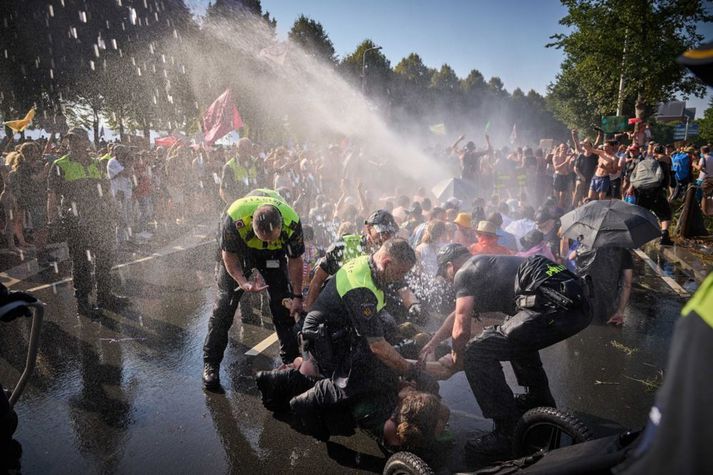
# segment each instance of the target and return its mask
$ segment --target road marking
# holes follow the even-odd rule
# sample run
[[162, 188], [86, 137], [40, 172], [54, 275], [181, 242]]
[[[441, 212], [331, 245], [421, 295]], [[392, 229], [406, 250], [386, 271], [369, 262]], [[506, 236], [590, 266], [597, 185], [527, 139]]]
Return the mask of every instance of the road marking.
[[[135, 264], [145, 262], [160, 257], [165, 257], [181, 251], [193, 249], [207, 244], [214, 243], [214, 240], [200, 242], [193, 246], [188, 248], [182, 248], [179, 250], [174, 249], [170, 251], [161, 253], [157, 252], [147, 256], [131, 261], [113, 266], [111, 270], [115, 270]], [[35, 292], [73, 281], [72, 276], [52, 283], [42, 285], [26, 290], [26, 292]]]
[[682, 297], [688, 297], [691, 295], [671, 277], [665, 274], [662, 268], [657, 264], [647, 255], [640, 249], [636, 249], [635, 252], [653, 271], [667, 283], [672, 290]]
[[275, 331], [266, 338], [251, 349], [246, 352], [245, 355], [250, 356], [257, 356], [273, 344], [279, 340]]

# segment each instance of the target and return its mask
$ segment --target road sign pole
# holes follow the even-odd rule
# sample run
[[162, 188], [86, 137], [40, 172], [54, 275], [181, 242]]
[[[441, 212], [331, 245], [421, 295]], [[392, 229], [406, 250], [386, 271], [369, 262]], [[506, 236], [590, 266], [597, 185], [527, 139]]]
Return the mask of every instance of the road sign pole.
[[684, 141], [687, 141], [688, 137], [689, 120], [690, 120], [688, 116], [686, 114], [686, 119], [684, 135]]

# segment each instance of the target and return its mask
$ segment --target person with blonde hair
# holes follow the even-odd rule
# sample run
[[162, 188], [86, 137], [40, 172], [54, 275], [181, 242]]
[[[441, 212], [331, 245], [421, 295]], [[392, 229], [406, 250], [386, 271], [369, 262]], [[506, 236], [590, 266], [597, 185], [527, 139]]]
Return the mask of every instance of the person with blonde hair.
[[433, 221], [428, 223], [420, 244], [415, 249], [419, 264], [424, 273], [431, 277], [435, 277], [438, 268], [436, 256], [438, 251], [443, 245], [447, 243], [447, 229], [445, 223], [441, 221]]

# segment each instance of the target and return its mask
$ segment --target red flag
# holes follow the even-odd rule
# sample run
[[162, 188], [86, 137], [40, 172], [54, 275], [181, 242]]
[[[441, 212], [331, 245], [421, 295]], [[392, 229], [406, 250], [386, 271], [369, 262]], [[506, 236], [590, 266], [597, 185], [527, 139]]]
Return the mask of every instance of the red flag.
[[155, 139], [155, 144], [157, 147], [162, 146], [160, 147], [168, 148], [175, 144], [178, 140], [175, 136], [171, 135], [163, 137], [160, 137]]
[[229, 89], [219, 96], [211, 105], [205, 113], [203, 117], [204, 143], [211, 145], [217, 140], [233, 130], [243, 127], [243, 123], [235, 103], [233, 102], [231, 93]]

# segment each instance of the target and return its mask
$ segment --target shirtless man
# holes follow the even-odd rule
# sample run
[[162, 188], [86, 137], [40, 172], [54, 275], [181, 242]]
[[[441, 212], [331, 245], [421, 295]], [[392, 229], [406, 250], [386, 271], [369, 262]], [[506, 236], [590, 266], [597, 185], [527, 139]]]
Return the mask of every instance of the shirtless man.
[[603, 150], [592, 150], [593, 153], [598, 156], [598, 161], [596, 170], [590, 186], [588, 198], [591, 200], [605, 200], [610, 189], [610, 173], [616, 173], [619, 161], [615, 154], [617, 150], [617, 141], [607, 141]]

